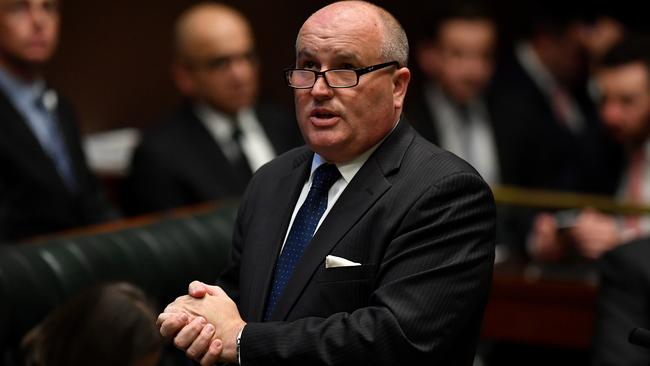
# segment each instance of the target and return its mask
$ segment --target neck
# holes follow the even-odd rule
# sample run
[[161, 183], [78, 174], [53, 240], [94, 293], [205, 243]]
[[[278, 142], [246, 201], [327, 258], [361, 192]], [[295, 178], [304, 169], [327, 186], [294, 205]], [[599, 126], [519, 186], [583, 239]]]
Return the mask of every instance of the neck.
[[29, 82], [33, 81], [39, 77], [40, 73], [40, 67], [32, 64], [28, 64], [23, 62], [15, 62], [0, 55], [0, 67], [17, 78], [21, 79], [22, 81]]

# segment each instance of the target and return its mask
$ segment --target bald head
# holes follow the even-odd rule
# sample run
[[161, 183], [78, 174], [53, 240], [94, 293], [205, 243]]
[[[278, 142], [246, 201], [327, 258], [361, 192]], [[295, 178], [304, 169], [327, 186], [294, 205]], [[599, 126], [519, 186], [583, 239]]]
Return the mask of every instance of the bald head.
[[225, 5], [216, 3], [201, 3], [186, 10], [177, 20], [174, 36], [174, 44], [177, 57], [184, 59], [195, 57], [196, 51], [207, 44], [216, 45], [226, 49], [230, 43], [245, 43], [253, 47], [253, 38], [250, 26], [245, 17], [235, 9]]
[[258, 65], [254, 50], [254, 43], [251, 27], [243, 15], [234, 9], [223, 4], [211, 3], [201, 3], [190, 8], [179, 17], [175, 30], [175, 59], [173, 70], [175, 82], [182, 94], [197, 102], [204, 103], [221, 112], [234, 115], [242, 109], [250, 106], [255, 102], [258, 86]]
[[[375, 145], [390, 133], [400, 117], [411, 73], [405, 65], [407, 61], [408, 45], [404, 32], [399, 24], [388, 12], [370, 3], [359, 1], [344, 1], [331, 4], [319, 10], [307, 19], [300, 30], [296, 44], [296, 69], [315, 71], [313, 87], [294, 90], [297, 118], [302, 134], [310, 148], [330, 162], [343, 162], [350, 161]], [[342, 74], [346, 74], [344, 82], [351, 86], [336, 86]], [[341, 70], [354, 69], [356, 75]], [[303, 71], [299, 72], [303, 75], [311, 75]], [[320, 77], [319, 73], [327, 72]]]
[[312, 14], [303, 25], [298, 35], [295, 49], [299, 49], [299, 43], [304, 30], [315, 24], [330, 27], [334, 29], [342, 27], [353, 28], [360, 32], [372, 32], [377, 34], [377, 50], [379, 57], [387, 61], [397, 61], [402, 66], [406, 66], [408, 62], [409, 47], [407, 37], [402, 27], [395, 17], [381, 7], [364, 1], [341, 1], [329, 5]]

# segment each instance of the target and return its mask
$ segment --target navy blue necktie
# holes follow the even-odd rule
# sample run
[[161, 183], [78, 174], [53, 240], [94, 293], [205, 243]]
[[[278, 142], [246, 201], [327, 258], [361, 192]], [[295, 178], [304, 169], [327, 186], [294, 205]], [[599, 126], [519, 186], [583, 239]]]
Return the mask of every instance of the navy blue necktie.
[[334, 164], [323, 164], [316, 169], [313, 175], [312, 184], [306, 199], [300, 208], [295, 218], [282, 251], [277, 261], [271, 291], [267, 303], [264, 320], [268, 320], [274, 311], [279, 299], [291, 276], [296, 265], [302, 256], [305, 249], [311, 240], [318, 224], [327, 206], [327, 198], [329, 189], [341, 175]]

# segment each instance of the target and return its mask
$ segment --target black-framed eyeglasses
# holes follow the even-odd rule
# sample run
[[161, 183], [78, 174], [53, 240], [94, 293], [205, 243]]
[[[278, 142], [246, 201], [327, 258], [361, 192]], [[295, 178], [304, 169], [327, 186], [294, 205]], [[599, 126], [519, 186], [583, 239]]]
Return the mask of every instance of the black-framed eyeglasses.
[[308, 89], [314, 86], [318, 77], [322, 75], [326, 83], [331, 88], [349, 88], [358, 85], [360, 76], [377, 70], [393, 66], [399, 67], [398, 61], [390, 61], [392, 62], [383, 63], [360, 68], [348, 69], [332, 69], [321, 71], [317, 71], [309, 69], [303, 69], [289, 68], [284, 70], [288, 86], [295, 89]]
[[207, 59], [199, 61], [195, 61], [189, 62], [188, 66], [195, 68], [199, 68], [204, 69], [210, 71], [223, 71], [230, 67], [235, 63], [244, 61], [250, 64], [254, 64], [259, 60], [255, 51], [251, 50], [242, 53], [216, 57], [207, 58]]

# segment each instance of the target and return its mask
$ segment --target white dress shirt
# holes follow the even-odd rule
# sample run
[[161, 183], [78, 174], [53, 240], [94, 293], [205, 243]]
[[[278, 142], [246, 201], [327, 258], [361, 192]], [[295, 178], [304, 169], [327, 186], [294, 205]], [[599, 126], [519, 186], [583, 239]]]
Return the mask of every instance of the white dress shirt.
[[462, 116], [458, 107], [437, 87], [430, 86], [425, 89], [426, 102], [430, 105], [434, 115], [432, 117], [436, 124], [435, 128], [439, 133], [439, 143], [441, 147], [455, 154], [470, 163], [480, 174], [488, 184], [495, 185], [499, 183], [500, 171], [496, 146], [493, 132], [489, 122], [489, 115], [486, 107], [482, 101], [477, 99], [467, 104], [467, 116]]
[[[275, 157], [276, 153], [270, 141], [266, 135], [252, 108], [244, 108], [237, 115], [237, 121], [234, 123], [239, 123], [239, 127], [241, 131], [241, 149], [249, 165], [254, 172]], [[196, 105], [194, 109], [197, 116], [205, 126], [217, 142], [228, 159], [232, 162], [238, 160], [238, 147], [232, 137], [234, 129], [232, 118], [212, 108], [205, 104], [201, 103]]]
[[[315, 234], [333, 206], [336, 202], [342, 193], [370, 156], [390, 134], [389, 132], [382, 140], [366, 151], [357, 157], [348, 162], [336, 164], [341, 176], [332, 186], [328, 192], [327, 207], [320, 219], [314, 232]], [[312, 162], [310, 176], [304, 184], [299, 197], [294, 208], [288, 228], [283, 243], [283, 248], [298, 211], [305, 201], [311, 187], [314, 171], [321, 165], [327, 163], [321, 156], [315, 153]], [[397, 126], [398, 120], [393, 127], [393, 130]]]

